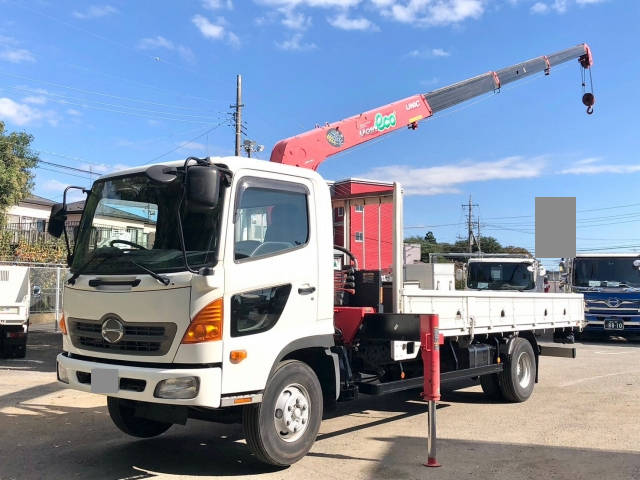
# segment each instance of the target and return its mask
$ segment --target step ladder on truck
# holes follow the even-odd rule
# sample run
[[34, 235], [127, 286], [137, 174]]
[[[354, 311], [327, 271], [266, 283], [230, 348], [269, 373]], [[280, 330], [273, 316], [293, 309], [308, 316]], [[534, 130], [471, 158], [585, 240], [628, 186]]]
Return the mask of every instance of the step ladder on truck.
[[[57, 358], [57, 378], [71, 388], [105, 394], [111, 419], [123, 431], [136, 437], [153, 437], [190, 418], [243, 423], [248, 446], [260, 461], [276, 465], [291, 465], [309, 452], [318, 431], [324, 409], [339, 400], [355, 399], [359, 393], [384, 394], [422, 386], [423, 369], [419, 355], [421, 315], [436, 313], [440, 319], [442, 380], [481, 376], [485, 392], [517, 403], [528, 399], [538, 378], [538, 356], [545, 353], [532, 332], [536, 330], [581, 326], [584, 317], [581, 294], [423, 290], [417, 285], [402, 285], [402, 190], [395, 184], [393, 195], [394, 249], [392, 307], [382, 312], [374, 291], [370, 305], [352, 305], [347, 294], [343, 305], [334, 306], [332, 207], [328, 184], [315, 170], [327, 157], [400, 128], [415, 129], [419, 121], [456, 104], [576, 58], [585, 70], [592, 65], [590, 50], [585, 44], [482, 75], [423, 95], [417, 95], [279, 142], [274, 148], [270, 162], [238, 157], [195, 158], [130, 169], [100, 177], [90, 189], [69, 262], [72, 268], [64, 287], [63, 351]], [[48, 231], [56, 236], [65, 234], [65, 201], [53, 208]], [[137, 232], [129, 241], [100, 228], [106, 216]], [[371, 277], [354, 275], [353, 291], [371, 288]]]

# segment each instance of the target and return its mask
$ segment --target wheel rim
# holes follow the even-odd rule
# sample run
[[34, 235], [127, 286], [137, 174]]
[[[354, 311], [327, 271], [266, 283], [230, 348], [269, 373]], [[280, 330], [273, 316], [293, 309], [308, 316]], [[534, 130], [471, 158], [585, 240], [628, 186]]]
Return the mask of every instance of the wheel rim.
[[290, 384], [284, 388], [277, 398], [273, 415], [276, 430], [281, 439], [286, 442], [293, 442], [299, 439], [304, 433], [308, 427], [309, 421], [310, 399], [306, 388], [299, 384]]
[[527, 388], [531, 382], [532, 374], [532, 362], [530, 357], [523, 351], [519, 356], [517, 361], [516, 370], [517, 381], [522, 388]]

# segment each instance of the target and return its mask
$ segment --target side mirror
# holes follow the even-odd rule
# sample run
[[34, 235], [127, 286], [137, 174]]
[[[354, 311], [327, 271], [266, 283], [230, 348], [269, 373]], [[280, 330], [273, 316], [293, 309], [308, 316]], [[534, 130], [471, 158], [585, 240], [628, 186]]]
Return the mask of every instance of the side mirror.
[[207, 166], [196, 165], [188, 168], [188, 173], [186, 189], [187, 189], [187, 198], [190, 204], [200, 208], [209, 209], [217, 206], [220, 188], [219, 173], [217, 169]]
[[37, 285], [34, 285], [32, 291], [32, 295], [36, 297], [39, 297], [41, 294], [41, 287]]
[[559, 271], [562, 272], [566, 271], [566, 265], [564, 261], [561, 261], [559, 264]]
[[67, 218], [67, 214], [66, 205], [63, 203], [58, 203], [53, 205], [51, 210], [50, 217], [48, 222], [47, 231], [50, 235], [56, 238], [60, 238], [64, 231]]
[[640, 259], [637, 259], [633, 261], [633, 266], [639, 269], [640, 269]]
[[547, 273], [545, 268], [543, 267], [539, 267], [538, 273], [539, 275], [544, 277], [546, 274]]

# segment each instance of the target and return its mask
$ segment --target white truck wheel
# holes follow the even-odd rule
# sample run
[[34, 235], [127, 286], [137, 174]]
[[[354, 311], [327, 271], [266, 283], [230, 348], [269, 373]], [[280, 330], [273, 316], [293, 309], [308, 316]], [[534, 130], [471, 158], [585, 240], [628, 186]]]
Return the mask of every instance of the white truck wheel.
[[263, 395], [262, 403], [246, 406], [243, 411], [243, 426], [248, 446], [260, 461], [277, 466], [288, 466], [300, 460], [312, 447], [319, 429], [323, 412], [323, 400], [321, 387], [315, 372], [306, 364], [296, 360], [287, 360], [280, 364], [270, 379]]

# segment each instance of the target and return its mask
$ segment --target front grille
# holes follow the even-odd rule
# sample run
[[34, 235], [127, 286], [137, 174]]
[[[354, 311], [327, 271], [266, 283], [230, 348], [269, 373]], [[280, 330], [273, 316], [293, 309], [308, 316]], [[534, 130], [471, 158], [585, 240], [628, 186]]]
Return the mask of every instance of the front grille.
[[81, 348], [86, 350], [113, 353], [119, 353], [131, 355], [165, 355], [170, 348], [175, 336], [177, 328], [176, 323], [127, 323], [123, 321], [124, 333], [119, 342], [111, 343], [105, 340], [102, 335], [102, 321], [70, 318], [68, 322], [69, 332], [72, 343], [76, 348]]

